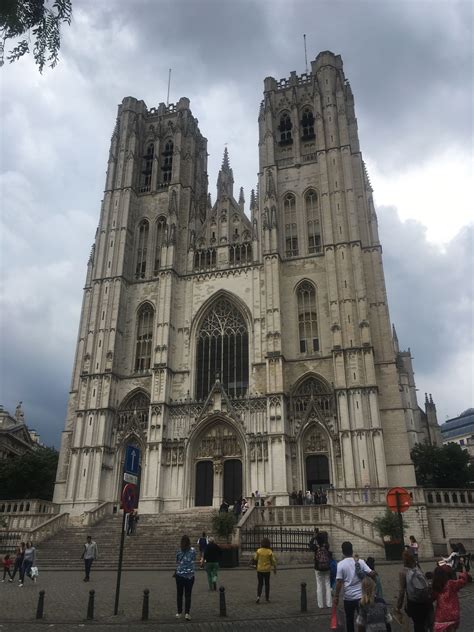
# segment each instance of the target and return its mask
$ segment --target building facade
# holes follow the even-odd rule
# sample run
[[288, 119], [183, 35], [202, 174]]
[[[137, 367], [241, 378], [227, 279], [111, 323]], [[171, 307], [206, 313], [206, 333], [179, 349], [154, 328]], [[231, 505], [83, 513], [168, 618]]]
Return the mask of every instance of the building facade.
[[175, 105], [147, 109], [144, 102], [128, 96], [119, 107], [111, 143], [105, 190], [95, 242], [89, 260], [67, 417], [62, 444], [54, 499], [74, 514], [120, 497], [124, 445], [131, 442], [141, 448], [140, 511], [150, 513], [199, 505], [216, 505], [256, 491], [273, 495], [276, 503], [286, 503], [291, 490], [325, 487], [380, 487], [416, 484], [409, 449], [422, 433], [420, 427], [411, 425], [413, 402], [403, 395], [403, 367], [392, 334], [372, 191], [359, 146], [354, 100], [340, 57], [326, 51], [318, 55], [309, 73], [280, 80], [266, 78], [259, 116], [259, 182], [246, 215], [243, 190], [237, 196], [227, 150], [218, 176], [216, 201], [212, 204], [207, 185], [207, 140], [202, 136], [185, 97]]
[[38, 446], [42, 445], [39, 440], [39, 436], [36, 431], [28, 428], [25, 423], [24, 413], [20, 401], [15, 410], [14, 416], [12, 415], [0, 405], [0, 460], [4, 459], [19, 458], [35, 450]]
[[469, 452], [470, 459], [474, 461], [474, 408], [468, 408], [457, 417], [445, 421], [440, 427], [440, 431], [443, 444], [456, 443]]

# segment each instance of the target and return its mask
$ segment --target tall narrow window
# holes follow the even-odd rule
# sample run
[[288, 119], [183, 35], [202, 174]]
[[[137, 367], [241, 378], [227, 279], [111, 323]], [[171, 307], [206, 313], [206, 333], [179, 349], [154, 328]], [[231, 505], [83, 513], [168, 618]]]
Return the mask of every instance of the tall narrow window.
[[151, 182], [152, 170], [154, 154], [154, 143], [149, 143], [147, 147], [146, 152], [142, 160], [141, 182], [140, 191], [142, 192], [146, 192], [150, 191], [151, 187]]
[[174, 147], [173, 142], [170, 140], [165, 143], [165, 149], [163, 153], [163, 161], [162, 165], [163, 179], [163, 184], [170, 184], [172, 172], [173, 154]]
[[285, 234], [285, 253], [287, 257], [298, 256], [299, 252], [298, 245], [297, 227], [296, 208], [296, 203], [295, 196], [290, 193], [285, 196], [284, 201]]
[[279, 130], [280, 132], [280, 145], [285, 145], [292, 144], [293, 141], [292, 136], [292, 124], [290, 116], [288, 112], [283, 112], [280, 118]]
[[312, 110], [308, 107], [304, 108], [301, 122], [302, 130], [302, 140], [311, 140], [315, 138], [314, 129], [314, 118]]
[[316, 254], [321, 252], [321, 229], [318, 197], [316, 191], [310, 189], [305, 196], [305, 204], [308, 239], [308, 250], [309, 254]]
[[154, 310], [150, 304], [147, 303], [141, 307], [138, 314], [136, 347], [135, 366], [135, 372], [149, 371], [151, 364], [153, 329]]
[[156, 227], [156, 236], [155, 251], [154, 268], [153, 273], [155, 277], [158, 273], [161, 266], [161, 250], [164, 243], [166, 232], [166, 220], [164, 217], [160, 217], [157, 222]]
[[149, 225], [147, 220], [143, 220], [139, 225], [137, 239], [135, 278], [140, 279], [145, 278], [146, 272], [146, 266], [147, 250], [149, 231]]
[[236, 397], [243, 396], [247, 391], [249, 379], [249, 363], [248, 332], [243, 316], [227, 298], [221, 298], [211, 308], [205, 317], [198, 335], [197, 354], [197, 365], [196, 398], [201, 400], [206, 398], [216, 380], [219, 379], [230, 397]]
[[305, 281], [298, 286], [297, 293], [300, 353], [311, 354], [319, 351], [319, 341], [317, 320], [316, 299], [316, 294], [314, 286], [310, 283]]

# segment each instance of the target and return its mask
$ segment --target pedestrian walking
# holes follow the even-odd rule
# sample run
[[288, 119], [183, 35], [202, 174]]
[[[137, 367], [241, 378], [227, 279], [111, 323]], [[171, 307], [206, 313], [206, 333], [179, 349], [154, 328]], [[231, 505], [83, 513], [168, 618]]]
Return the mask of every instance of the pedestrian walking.
[[16, 548], [14, 564], [12, 576], [12, 581], [14, 581], [17, 571], [20, 577], [21, 572], [21, 568], [23, 561], [24, 557], [24, 553], [26, 546], [25, 542], [21, 542], [20, 546]]
[[271, 548], [270, 542], [268, 538], [262, 538], [261, 547], [257, 549], [254, 555], [254, 563], [256, 567], [258, 584], [257, 582], [257, 597], [256, 602], [258, 605], [262, 593], [263, 585], [265, 585], [265, 597], [267, 602], [269, 602], [270, 592], [270, 574], [272, 570], [275, 575], [276, 573], [276, 559]]
[[415, 537], [415, 536], [411, 535], [410, 537], [409, 535], [409, 540], [408, 549], [412, 554], [414, 556], [416, 565], [419, 566], [418, 560], [419, 556], [419, 546]]
[[209, 590], [217, 591], [217, 585], [219, 566], [219, 562], [222, 552], [220, 547], [218, 546], [213, 537], [208, 537], [208, 543], [203, 554], [203, 558], [207, 575]]
[[[374, 576], [375, 586], [375, 594], [376, 598], [384, 599], [383, 594], [383, 590], [381, 580], [379, 575], [378, 574]], [[375, 571], [375, 559], [372, 557], [367, 557], [366, 563], [372, 571]]]
[[9, 579], [9, 583], [13, 581], [12, 577], [11, 568], [13, 561], [10, 557], [10, 556], [11, 555], [7, 554], [3, 557], [2, 563], [3, 567], [3, 577], [1, 581], [3, 584], [5, 581], [5, 579], [8, 574]]
[[460, 606], [458, 594], [459, 590], [465, 586], [469, 580], [469, 574], [463, 569], [459, 574], [457, 579], [452, 579], [449, 570], [446, 566], [438, 566], [434, 572], [432, 587], [432, 598], [436, 605], [434, 620], [434, 632], [454, 632], [459, 628], [460, 622]]
[[405, 610], [408, 616], [413, 620], [414, 628], [414, 632], [425, 632], [432, 610], [432, 605], [430, 592], [427, 580], [419, 568], [417, 568], [415, 559], [411, 551], [405, 550], [402, 556], [404, 566], [399, 575], [399, 593], [397, 602], [395, 612], [399, 614], [405, 602]]
[[198, 546], [200, 554], [200, 561], [202, 565], [204, 561], [204, 553], [208, 544], [208, 539], [205, 532], [203, 531], [201, 536], [197, 541]]
[[354, 616], [358, 612], [360, 600], [362, 596], [362, 581], [366, 574], [374, 578], [375, 572], [370, 569], [363, 559], [355, 558], [353, 551], [353, 547], [351, 542], [347, 541], [342, 543], [342, 551], [344, 558], [337, 564], [336, 587], [333, 605], [338, 605], [340, 593], [344, 586], [344, 607], [346, 618], [346, 628], [347, 632], [354, 632]]
[[19, 587], [23, 587], [24, 583], [24, 578], [26, 574], [33, 582], [36, 582], [36, 574], [32, 576], [31, 570], [33, 566], [36, 566], [36, 550], [31, 541], [26, 543], [23, 560], [20, 571], [20, 580]]
[[181, 618], [183, 610], [183, 594], [184, 592], [185, 612], [185, 620], [191, 620], [190, 614], [192, 590], [194, 582], [194, 565], [196, 557], [196, 551], [191, 545], [190, 539], [187, 535], [183, 535], [181, 539], [180, 549], [176, 554], [176, 569], [174, 576], [176, 581], [177, 597], [177, 609], [176, 618]]
[[233, 511], [236, 522], [237, 523], [239, 522], [240, 516], [242, 512], [242, 507], [241, 500], [235, 500], [234, 503], [233, 507]]
[[362, 580], [362, 596], [360, 602], [359, 612], [356, 621], [357, 625], [366, 632], [385, 632], [390, 629], [390, 625], [392, 621], [392, 617], [388, 610], [387, 604], [381, 599], [376, 597], [376, 585], [372, 578], [367, 577]]
[[328, 546], [322, 533], [320, 531], [316, 537], [316, 550], [314, 553], [314, 564], [317, 595], [317, 603], [319, 608], [330, 608], [332, 604], [332, 599], [330, 583], [330, 570], [331, 560]]
[[98, 548], [96, 542], [91, 539], [93, 538], [89, 535], [85, 544], [84, 543], [84, 547], [81, 558], [84, 560], [85, 572], [84, 582], [90, 582], [90, 571], [94, 560], [98, 559]]
[[127, 525], [127, 535], [134, 535], [136, 531], [137, 523], [139, 519], [137, 510], [136, 509], [132, 509], [132, 511], [128, 514]]

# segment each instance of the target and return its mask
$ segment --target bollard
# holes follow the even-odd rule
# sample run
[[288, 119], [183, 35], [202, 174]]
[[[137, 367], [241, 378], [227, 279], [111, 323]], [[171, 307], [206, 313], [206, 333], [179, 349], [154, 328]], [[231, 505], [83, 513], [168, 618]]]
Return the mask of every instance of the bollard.
[[36, 613], [36, 619], [43, 619], [44, 603], [45, 590], [40, 590], [39, 593], [38, 603]]
[[219, 589], [219, 596], [220, 616], [223, 617], [227, 616], [226, 608], [226, 604], [225, 589], [222, 585]]
[[89, 591], [89, 596], [87, 612], [87, 619], [89, 620], [93, 620], [94, 618], [94, 605], [95, 593], [94, 589]]
[[145, 589], [144, 592], [143, 597], [142, 614], [142, 618], [141, 616], [142, 621], [147, 621], [149, 617], [149, 589]]
[[307, 598], [306, 583], [302, 581], [301, 586], [301, 612], [307, 612]]

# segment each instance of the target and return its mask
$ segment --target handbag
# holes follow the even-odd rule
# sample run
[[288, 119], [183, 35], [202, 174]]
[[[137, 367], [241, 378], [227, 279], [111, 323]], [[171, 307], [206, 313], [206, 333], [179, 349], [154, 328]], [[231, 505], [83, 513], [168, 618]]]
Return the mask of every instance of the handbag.
[[38, 567], [36, 566], [32, 566], [30, 572], [31, 579], [32, 578], [34, 578], [38, 576], [39, 574]]

